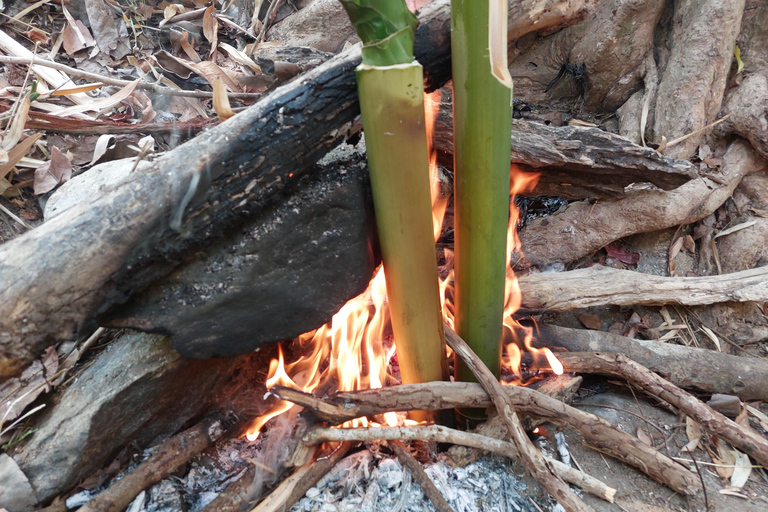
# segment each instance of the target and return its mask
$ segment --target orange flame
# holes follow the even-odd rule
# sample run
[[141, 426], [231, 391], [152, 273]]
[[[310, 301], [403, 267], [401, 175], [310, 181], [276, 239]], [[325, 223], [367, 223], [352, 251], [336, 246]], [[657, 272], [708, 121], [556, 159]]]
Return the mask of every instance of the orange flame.
[[[532, 190], [538, 181], [538, 174], [523, 172], [517, 165], [512, 164], [511, 168], [510, 193], [510, 212], [507, 239], [507, 265], [505, 293], [504, 322], [505, 331], [509, 334], [504, 338], [512, 340], [507, 346], [505, 351], [507, 357], [503, 359], [502, 365], [507, 367], [513, 375], [520, 377], [521, 350], [519, 336], [520, 331], [524, 333], [522, 343], [524, 350], [531, 353], [535, 356], [540, 355], [545, 356], [554, 372], [558, 375], [563, 374], [563, 367], [548, 348], [538, 349], [531, 345], [532, 335], [532, 329], [520, 325], [514, 318], [514, 313], [518, 311], [522, 302], [522, 297], [517, 278], [512, 268], [511, 263], [512, 254], [515, 249], [521, 247], [516, 228], [519, 222], [519, 211], [512, 199], [519, 194]], [[510, 383], [517, 384], [523, 379], [517, 378]]]
[[[303, 355], [287, 366], [280, 346], [278, 359], [271, 361], [266, 385], [268, 389], [277, 384], [297, 388], [309, 393], [330, 387], [342, 391], [384, 387], [390, 360], [395, 354], [395, 343], [385, 343], [385, 336], [390, 322], [383, 267], [379, 266], [366, 291], [347, 302], [328, 324], [314, 331], [301, 335], [292, 343]], [[531, 346], [531, 329], [526, 329], [522, 348], [517, 341], [517, 333], [524, 329], [512, 318], [521, 305], [520, 288], [510, 266], [507, 267], [504, 327], [515, 341], [506, 345], [504, 363], [518, 376], [522, 349], [545, 355], [557, 374], [562, 373], [562, 366], [548, 349], [538, 350]], [[436, 151], [430, 150], [430, 171], [434, 235], [436, 242], [441, 233], [444, 216], [450, 200], [442, 191]], [[452, 252], [445, 250], [446, 266], [451, 269], [440, 284], [441, 303], [445, 321], [453, 328], [452, 288], [453, 284]], [[292, 403], [280, 401], [266, 414], [256, 419], [245, 436], [252, 441], [258, 438], [260, 429], [271, 419], [291, 409]], [[539, 175], [523, 173], [514, 165], [511, 170], [511, 196], [533, 188]], [[430, 143], [440, 105], [440, 91], [425, 96], [425, 123]], [[513, 249], [520, 246], [516, 231], [519, 213], [511, 200], [507, 256], [508, 265]], [[385, 422], [392, 427], [398, 424], [398, 416], [392, 412], [385, 414]], [[344, 426], [365, 426], [369, 423], [364, 417], [349, 422]]]

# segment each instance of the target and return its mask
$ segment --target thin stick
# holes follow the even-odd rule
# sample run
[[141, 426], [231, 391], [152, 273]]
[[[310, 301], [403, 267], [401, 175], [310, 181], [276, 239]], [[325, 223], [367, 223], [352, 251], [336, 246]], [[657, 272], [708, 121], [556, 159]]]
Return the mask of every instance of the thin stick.
[[[304, 436], [304, 442], [312, 445], [325, 442], [355, 441], [360, 442], [379, 440], [409, 440], [432, 441], [442, 443], [451, 443], [494, 452], [517, 461], [521, 461], [520, 453], [512, 443], [472, 433], [452, 429], [438, 425], [406, 427], [344, 428], [317, 428]], [[568, 482], [578, 486], [589, 493], [611, 502], [616, 491], [599, 480], [551, 458], [544, 457], [547, 463], [558, 476]]]
[[345, 456], [354, 443], [350, 442], [344, 442], [328, 456], [308, 463], [301, 467], [285, 480], [268, 496], [250, 512], [279, 512], [289, 509], [305, 495], [308, 490], [312, 487], [325, 475]]
[[0, 204], [0, 210], [1, 210], [15, 221], [21, 225], [25, 228], [30, 230], [34, 228], [25, 221], [16, 215], [2, 204]]
[[[681, 494], [696, 495], [700, 488], [697, 478], [681, 465], [630, 435], [619, 430], [602, 418], [567, 405], [560, 401], [529, 388], [518, 386], [505, 386], [504, 391], [518, 410], [580, 433], [588, 445], [602, 453], [606, 453], [642, 471], [652, 478]], [[479, 384], [469, 383], [432, 382], [424, 384], [394, 386], [366, 391], [338, 393], [333, 402], [324, 402], [300, 391], [276, 386], [270, 390], [273, 394], [309, 409], [318, 418], [333, 424], [339, 424], [352, 419], [364, 416], [373, 416], [391, 411], [427, 410], [491, 407], [492, 403]]]
[[389, 440], [388, 444], [395, 453], [402, 464], [411, 474], [413, 478], [433, 504], [437, 512], [454, 512], [452, 508], [423, 469], [419, 461], [409, 452], [407, 448], [401, 440]]
[[[673, 405], [701, 425], [703, 429], [724, 439], [732, 445], [752, 457], [762, 465], [768, 468], [768, 440], [752, 431], [746, 429], [705, 404], [692, 395], [659, 376], [636, 362], [620, 354], [595, 353], [588, 359], [595, 372], [622, 377], [649, 393]], [[585, 353], [582, 358], [589, 355]]]
[[[0, 63], [26, 65], [37, 65], [52, 68], [67, 74], [73, 77], [100, 82], [107, 85], [122, 86], [129, 85], [132, 81], [116, 79], [85, 71], [76, 69], [66, 65], [38, 58], [13, 57], [7, 56], [0, 56]], [[173, 96], [196, 98], [213, 98], [213, 92], [199, 91], [190, 91], [174, 89], [156, 84], [145, 82], [140, 82], [136, 88]], [[227, 93], [228, 97], [239, 99], [258, 99], [264, 95], [261, 93]]]
[[187, 430], [169, 439], [159, 446], [153, 455], [134, 470], [86, 503], [79, 512], [121, 512], [144, 490], [165, 478], [194, 457], [239, 426], [238, 422], [228, 415], [213, 415]]
[[557, 502], [561, 504], [568, 512], [593, 511], [594, 509], [585, 504], [554, 472], [553, 466], [547, 462], [542, 454], [535, 448], [523, 429], [518, 417], [514, 410], [514, 405], [497, 379], [479, 358], [472, 351], [466, 343], [446, 324], [444, 325], [446, 342], [473, 373], [483, 388], [491, 398], [502, 420], [507, 428], [515, 446], [521, 455], [525, 466], [529, 473], [537, 479]]
[[253, 479], [255, 471], [255, 466], [250, 466], [244, 472], [237, 481], [231, 483], [212, 501], [198, 512], [239, 512], [240, 508], [245, 505], [248, 489]]

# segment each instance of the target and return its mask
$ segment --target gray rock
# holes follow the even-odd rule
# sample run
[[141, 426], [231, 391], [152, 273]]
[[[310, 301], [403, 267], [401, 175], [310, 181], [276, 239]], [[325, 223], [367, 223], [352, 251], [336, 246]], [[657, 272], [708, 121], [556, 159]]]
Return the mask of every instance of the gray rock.
[[339, 0], [314, 0], [298, 12], [286, 18], [268, 31], [267, 40], [280, 42], [283, 46], [307, 46], [321, 51], [336, 53], [342, 50], [347, 41], [355, 42], [359, 40]]
[[317, 166], [265, 212], [216, 243], [124, 306], [109, 313], [102, 321], [109, 325], [171, 334], [177, 351], [189, 357], [233, 356], [251, 351], [266, 343], [294, 337], [323, 325], [336, 313], [345, 302], [365, 290], [377, 262], [372, 241], [376, 239], [364, 155], [347, 147], [336, 151], [337, 158]]
[[205, 398], [226, 373], [224, 369], [233, 363], [225, 360], [196, 361], [183, 359], [173, 348], [168, 337], [141, 333], [130, 333], [113, 342], [64, 392], [47, 417], [41, 421], [30, 441], [14, 459], [29, 480], [39, 500], [43, 502], [68, 489], [106, 464], [114, 452], [134, 440], [144, 447], [156, 438], [170, 435], [207, 405]]
[[14, 460], [3, 452], [0, 456], [0, 509], [6, 509], [11, 512], [20, 512], [33, 509], [37, 504], [37, 499], [34, 490], [25, 475]]

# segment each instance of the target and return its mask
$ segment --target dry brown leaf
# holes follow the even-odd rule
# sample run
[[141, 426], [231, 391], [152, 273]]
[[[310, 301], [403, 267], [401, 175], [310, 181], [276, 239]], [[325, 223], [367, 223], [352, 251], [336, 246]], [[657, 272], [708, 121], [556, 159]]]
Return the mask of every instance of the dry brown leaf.
[[116, 59], [120, 59], [131, 52], [128, 42], [128, 32], [122, 19], [118, 17], [110, 7], [105, 0], [84, 0], [87, 13], [97, 46], [102, 53], [109, 55]]
[[681, 237], [676, 239], [672, 245], [669, 250], [669, 259], [674, 260], [677, 255], [682, 247], [683, 246], [684, 238]]
[[724, 479], [728, 479], [733, 475], [735, 460], [735, 454], [722, 442], [718, 444], [718, 456], [713, 458], [716, 464], [720, 464], [715, 468], [719, 476]]
[[216, 6], [212, 5], [205, 10], [203, 17], [203, 33], [205, 37], [211, 44], [211, 50], [210, 55], [212, 55], [217, 47], [218, 21], [213, 15]]
[[226, 43], [221, 42], [218, 47], [225, 51], [233, 60], [239, 64], [246, 66], [253, 71], [260, 74], [262, 73], [262, 68], [245, 53], [237, 49]]
[[193, 62], [178, 58], [162, 50], [153, 56], [162, 68], [175, 74], [181, 78], [185, 79], [189, 78], [191, 71], [206, 79], [212, 86], [217, 78], [221, 79], [227, 87], [229, 91], [236, 92], [242, 92], [237, 83], [236, 72], [223, 69], [211, 61]]
[[58, 369], [58, 356], [54, 347], [49, 347], [40, 359], [35, 360], [20, 376], [5, 382], [0, 387], [0, 431], [8, 423], [20, 416], [26, 407], [30, 404], [42, 393], [51, 390], [49, 381], [54, 375]]
[[685, 451], [690, 452], [694, 451], [698, 447], [702, 434], [700, 428], [696, 422], [689, 417], [686, 417], [686, 434], [688, 438], [689, 442], [681, 449], [681, 452]]
[[18, 101], [18, 108], [12, 120], [10, 128], [7, 132], [7, 134], [2, 143], [2, 148], [7, 151], [14, 147], [22, 137], [25, 125], [28, 118], [28, 114], [30, 109], [30, 99], [29, 94], [23, 94], [21, 98]]
[[194, 63], [198, 63], [202, 60], [195, 50], [191, 43], [189, 41], [189, 34], [186, 30], [182, 30], [182, 35], [180, 39], [179, 38], [179, 43], [185, 53]]
[[715, 345], [717, 349], [718, 353], [722, 351], [719, 339], [713, 331], [707, 327], [703, 325], [702, 324], [701, 329], [706, 335]]
[[39, 44], [43, 46], [47, 46], [50, 42], [50, 37], [43, 31], [37, 28], [33, 27], [28, 31], [23, 33], [26, 37], [30, 39], [33, 43]]
[[87, 92], [105, 87], [103, 83], [92, 83], [64, 89], [60, 89], [56, 90], [51, 93], [52, 96], [64, 96], [77, 93], [83, 92]]
[[116, 139], [115, 135], [106, 134], [102, 134], [97, 140], [93, 152], [93, 156], [89, 165], [92, 166], [100, 160], [111, 146]]
[[89, 111], [99, 111], [114, 107], [129, 96], [135, 89], [141, 79], [137, 79], [124, 87], [121, 90], [109, 97], [95, 101], [90, 104], [71, 106], [54, 113], [56, 116], [63, 117], [69, 116], [78, 113]]
[[759, 410], [754, 407], [750, 405], [746, 405], [746, 410], [755, 417], [757, 418], [760, 423], [761, 428], [768, 432], [768, 415], [766, 415]]
[[225, 85], [220, 79], [216, 79], [213, 85], [213, 105], [216, 112], [220, 119], [224, 121], [234, 116], [235, 114], [232, 110], [229, 101]]
[[584, 313], [578, 316], [579, 321], [586, 327], [593, 330], [600, 330], [602, 325], [599, 315], [595, 314], [588, 313]]
[[79, 20], [75, 20], [68, 10], [63, 6], [63, 10], [67, 23], [62, 32], [62, 39], [64, 48], [67, 54], [72, 55], [78, 51], [89, 47], [93, 47], [96, 43], [86, 26]]
[[746, 429], [751, 430], [751, 426], [749, 422], [748, 415], [746, 407], [745, 406], [733, 421]]
[[0, 165], [3, 165], [9, 162], [9, 156], [7, 151], [1, 147], [0, 148]]
[[57, 186], [69, 180], [72, 175], [72, 165], [64, 153], [54, 146], [51, 151], [51, 160], [36, 169], [34, 176], [34, 193], [37, 195], [43, 194], [52, 190]]
[[37, 133], [24, 139], [8, 152], [8, 159], [7, 163], [0, 165], [0, 178], [5, 178], [7, 175], [20, 160], [24, 157], [35, 142], [42, 137], [42, 134]]
[[687, 252], [691, 253], [692, 254], [696, 252], [696, 248], [694, 238], [690, 235], [686, 235], [685, 240], [684, 238], [683, 246]]
[[731, 227], [716, 234], [713, 238], [716, 239], [720, 237], [728, 235], [741, 230], [752, 226], [756, 224], [757, 220], [751, 220]]
[[637, 430], [637, 438], [643, 443], [650, 447], [653, 447], [653, 443], [652, 439], [642, 428], [638, 427]]

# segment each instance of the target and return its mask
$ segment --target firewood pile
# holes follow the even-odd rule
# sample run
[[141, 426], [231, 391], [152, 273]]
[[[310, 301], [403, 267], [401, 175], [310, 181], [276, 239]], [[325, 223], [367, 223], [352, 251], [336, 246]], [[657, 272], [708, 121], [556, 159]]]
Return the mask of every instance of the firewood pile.
[[[516, 201], [521, 217], [512, 262], [522, 298], [515, 318], [532, 333], [531, 348], [553, 350], [566, 372], [557, 376], [537, 353], [523, 353], [520, 374], [502, 373], [502, 385], [447, 324], [447, 343], [479, 381], [401, 385], [395, 355], [382, 388], [338, 391], [327, 383], [311, 392], [265, 381], [280, 340], [290, 356], [303, 351], [306, 333], [323, 327], [342, 307], [365, 290], [380, 263], [353, 71], [362, 58], [354, 31], [336, 0], [197, 2], [71, 0], [67, 2], [7, 3], [0, 23], [2, 140], [0, 179], [0, 511], [285, 510], [724, 510], [765, 510], [768, 499], [768, 265], [768, 5], [762, 0], [551, 0], [510, 2], [508, 33], [510, 72], [515, 84], [512, 174], [539, 177]], [[415, 53], [425, 70], [425, 87], [440, 100], [432, 137], [448, 207], [437, 245], [442, 274], [451, 271], [453, 157], [449, 1], [408, 0], [419, 16]], [[453, 409], [487, 409], [489, 419], [472, 430], [453, 428]], [[285, 406], [253, 442], [242, 437], [276, 404]], [[436, 421], [427, 425], [404, 420], [413, 411]], [[349, 426], [362, 417], [368, 426]]]

